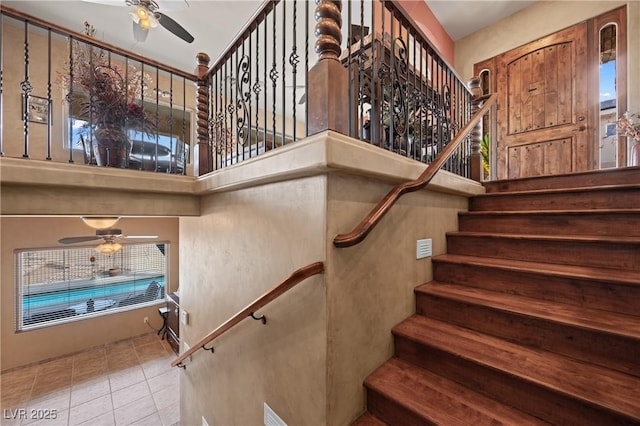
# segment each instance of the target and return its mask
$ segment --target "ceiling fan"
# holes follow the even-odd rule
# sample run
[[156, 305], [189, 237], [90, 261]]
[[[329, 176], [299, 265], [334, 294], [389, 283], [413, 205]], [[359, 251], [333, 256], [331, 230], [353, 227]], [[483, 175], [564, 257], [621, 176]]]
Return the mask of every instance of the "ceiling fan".
[[[160, 7], [155, 0], [124, 0], [125, 5], [135, 7], [135, 11], [130, 12], [129, 15], [133, 22], [133, 27], [134, 39], [139, 42], [145, 41], [151, 28], [155, 28], [159, 24], [172, 33], [188, 43], [192, 43], [195, 39], [188, 31], [174, 20], [165, 14], [160, 12]], [[84, 1], [115, 6], [120, 6], [123, 0], [84, 0]], [[178, 3], [181, 5], [188, 4], [186, 0], [180, 0], [180, 2], [172, 1], [166, 1], [161, 4]]]
[[66, 237], [58, 240], [59, 244], [73, 244], [98, 240], [104, 241], [96, 247], [97, 251], [104, 254], [109, 254], [117, 252], [122, 249], [122, 245], [118, 241], [124, 239], [157, 239], [158, 235], [124, 235], [121, 229], [111, 227], [120, 219], [116, 217], [82, 217], [84, 222], [95, 229], [95, 235], [89, 236]]

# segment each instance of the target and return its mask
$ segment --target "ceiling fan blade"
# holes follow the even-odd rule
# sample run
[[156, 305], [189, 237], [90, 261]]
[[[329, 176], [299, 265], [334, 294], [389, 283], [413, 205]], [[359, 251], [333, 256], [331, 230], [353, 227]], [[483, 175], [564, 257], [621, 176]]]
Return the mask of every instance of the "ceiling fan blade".
[[157, 0], [158, 5], [160, 10], [167, 11], [171, 12], [184, 10], [190, 7], [186, 0]]
[[92, 241], [102, 239], [102, 237], [98, 236], [81, 236], [79, 237], [69, 237], [58, 240], [59, 243], [64, 244], [71, 244], [83, 242]]
[[163, 27], [188, 43], [192, 43], [194, 41], [194, 37], [185, 29], [179, 24], [168, 16], [158, 12], [157, 14], [158, 21]]
[[156, 235], [123, 235], [119, 237], [121, 238], [128, 239], [156, 239], [159, 237]]
[[126, 6], [124, 0], [82, 0], [82, 1], [91, 3], [107, 5], [112, 6]]

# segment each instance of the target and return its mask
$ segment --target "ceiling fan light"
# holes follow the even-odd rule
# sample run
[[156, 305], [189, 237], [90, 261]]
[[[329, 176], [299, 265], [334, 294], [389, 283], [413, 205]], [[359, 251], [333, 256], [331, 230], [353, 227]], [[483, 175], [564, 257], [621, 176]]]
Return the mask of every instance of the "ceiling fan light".
[[137, 15], [139, 19], [143, 20], [148, 18], [149, 14], [149, 12], [146, 8], [142, 6], [138, 6], [136, 10], [136, 15]]
[[148, 19], [140, 19], [139, 23], [140, 27], [147, 30], [151, 28], [152, 28], [152, 24], [150, 20]]
[[105, 243], [98, 245], [96, 248], [97, 251], [102, 254], [110, 254], [115, 253], [121, 250], [122, 249], [122, 245], [116, 242], [105, 242]]
[[97, 217], [81, 217], [82, 220], [89, 226], [95, 229], [105, 229], [111, 227], [117, 223], [120, 218], [118, 217], [101, 217], [95, 216]]
[[132, 12], [130, 12], [129, 15], [132, 20], [135, 24], [139, 24], [140, 23], [140, 19], [136, 13]]
[[147, 38], [149, 31], [148, 29], [144, 29], [139, 25], [135, 23], [133, 23], [133, 30], [134, 40], [137, 42], [144, 42]]

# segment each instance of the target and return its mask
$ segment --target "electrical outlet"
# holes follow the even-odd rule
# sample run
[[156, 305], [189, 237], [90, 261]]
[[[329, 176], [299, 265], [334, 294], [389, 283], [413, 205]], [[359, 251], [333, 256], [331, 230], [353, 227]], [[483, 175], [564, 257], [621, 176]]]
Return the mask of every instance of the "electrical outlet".
[[145, 324], [149, 324], [149, 317], [145, 316], [143, 320], [143, 321]]

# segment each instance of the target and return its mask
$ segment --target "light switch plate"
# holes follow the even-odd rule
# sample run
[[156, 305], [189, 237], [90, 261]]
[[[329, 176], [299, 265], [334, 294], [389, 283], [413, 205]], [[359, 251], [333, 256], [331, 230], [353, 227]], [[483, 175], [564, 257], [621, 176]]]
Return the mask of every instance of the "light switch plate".
[[187, 311], [181, 310], [180, 313], [181, 323], [184, 325], [188, 325], [189, 321], [189, 315]]

